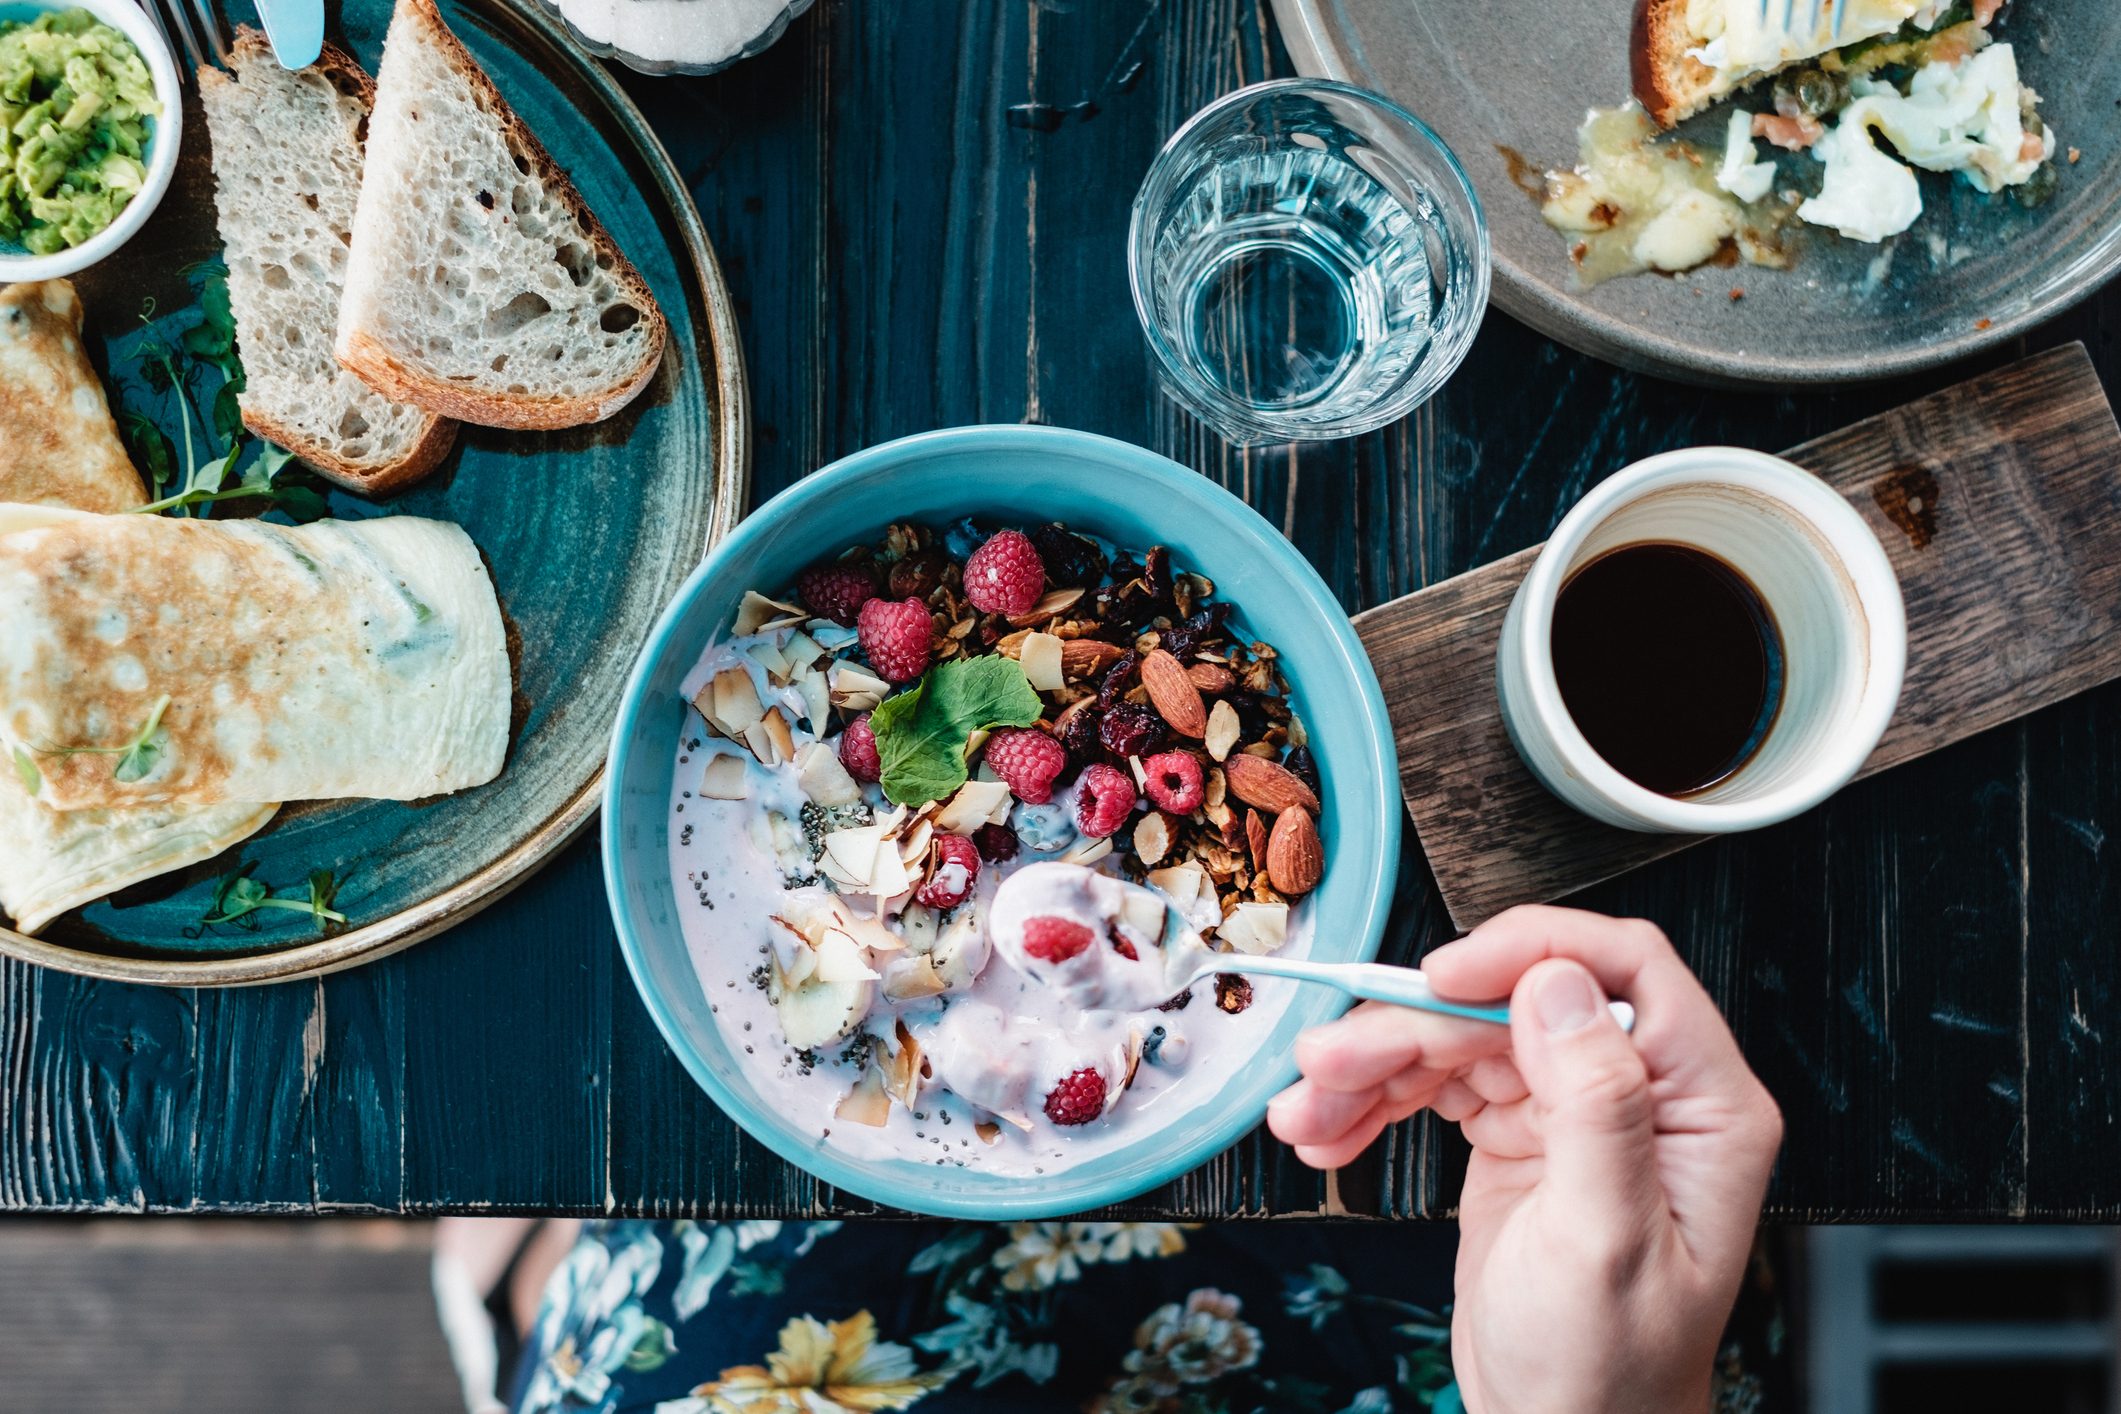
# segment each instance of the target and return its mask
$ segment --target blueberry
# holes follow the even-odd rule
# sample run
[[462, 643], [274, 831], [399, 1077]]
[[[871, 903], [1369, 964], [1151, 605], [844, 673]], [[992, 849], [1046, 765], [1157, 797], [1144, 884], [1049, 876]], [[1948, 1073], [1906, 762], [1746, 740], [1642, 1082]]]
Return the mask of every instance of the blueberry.
[[1076, 830], [1068, 810], [1058, 803], [1031, 804], [1020, 802], [1012, 810], [1011, 823], [1022, 845], [1035, 853], [1050, 854], [1066, 849], [1076, 838]]
[[944, 548], [953, 559], [961, 562], [969, 558], [988, 538], [968, 516], [953, 524], [944, 533]]

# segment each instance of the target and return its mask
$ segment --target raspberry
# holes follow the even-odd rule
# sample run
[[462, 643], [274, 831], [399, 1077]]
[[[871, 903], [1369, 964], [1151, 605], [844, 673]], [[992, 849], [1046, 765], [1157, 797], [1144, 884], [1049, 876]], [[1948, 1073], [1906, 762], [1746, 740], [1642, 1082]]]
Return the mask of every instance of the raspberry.
[[873, 572], [867, 563], [840, 561], [807, 569], [797, 580], [796, 595], [812, 613], [846, 626], [854, 626], [864, 604], [876, 597], [877, 591]]
[[971, 894], [977, 881], [980, 867], [979, 852], [971, 839], [958, 834], [938, 834], [932, 839], [933, 865], [927, 880], [915, 894], [916, 901], [933, 909], [946, 910], [957, 906]]
[[1060, 743], [1045, 732], [1029, 728], [1002, 728], [992, 733], [985, 748], [985, 761], [1018, 799], [1034, 804], [1050, 801], [1053, 783], [1067, 764], [1067, 755]]
[[869, 713], [864, 713], [846, 726], [839, 741], [838, 754], [843, 767], [858, 781], [874, 783], [880, 780], [881, 761]]
[[963, 573], [965, 594], [971, 605], [984, 613], [1012, 615], [1028, 613], [1044, 593], [1045, 569], [1034, 544], [1020, 531], [1004, 530], [996, 533], [967, 559]]
[[1189, 815], [1203, 804], [1205, 791], [1201, 765], [1191, 753], [1183, 751], [1171, 751], [1151, 756], [1143, 762], [1147, 793], [1158, 808], [1180, 816]]
[[873, 598], [860, 607], [858, 639], [872, 666], [886, 679], [902, 684], [918, 678], [926, 668], [932, 652], [932, 630], [929, 612], [920, 601], [912, 599], [897, 601]]
[[1086, 950], [1094, 940], [1090, 929], [1071, 920], [1055, 916], [1035, 916], [1026, 920], [1023, 927], [1024, 951], [1034, 958], [1056, 964], [1071, 959]]
[[1085, 768], [1081, 777], [1075, 806], [1078, 828], [1085, 837], [1106, 838], [1117, 832], [1124, 824], [1137, 799], [1133, 782], [1126, 774], [1106, 764], [1097, 763]]
[[1160, 750], [1166, 742], [1167, 734], [1164, 723], [1149, 707], [1137, 703], [1121, 702], [1104, 713], [1099, 725], [1100, 740], [1108, 750], [1121, 757], [1150, 755]]
[[982, 859], [1000, 864], [1014, 858], [1019, 851], [1020, 842], [1016, 834], [1005, 825], [988, 823], [975, 830], [972, 837]]
[[1103, 1075], [1093, 1067], [1083, 1067], [1063, 1079], [1044, 1099], [1044, 1113], [1055, 1125], [1074, 1126], [1085, 1124], [1100, 1117], [1103, 1111], [1107, 1088]]

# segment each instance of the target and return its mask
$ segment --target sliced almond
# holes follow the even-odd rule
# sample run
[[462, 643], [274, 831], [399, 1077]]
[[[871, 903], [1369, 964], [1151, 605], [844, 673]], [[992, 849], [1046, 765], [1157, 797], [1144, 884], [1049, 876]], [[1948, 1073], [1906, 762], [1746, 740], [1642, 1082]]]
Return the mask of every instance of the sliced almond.
[[1085, 590], [1080, 587], [1054, 589], [1048, 592], [1027, 611], [1020, 615], [1010, 616], [1009, 621], [1013, 627], [1023, 627], [1046, 623], [1070, 609], [1083, 597]]
[[1241, 721], [1234, 707], [1227, 701], [1218, 700], [1210, 711], [1204, 736], [1204, 742], [1211, 757], [1219, 762], [1226, 760], [1237, 743], [1241, 734]]
[[1158, 647], [1145, 655], [1140, 666], [1141, 681], [1151, 705], [1170, 727], [1180, 735], [1197, 739], [1205, 736], [1208, 714], [1199, 689], [1192, 682], [1184, 665], [1167, 650]]
[[771, 599], [754, 591], [747, 591], [742, 599], [733, 624], [733, 633], [740, 637], [749, 636], [770, 628], [801, 625], [809, 618], [808, 612], [799, 606]]
[[1058, 692], [1065, 686], [1063, 641], [1049, 633], [1035, 632], [1028, 635], [1022, 644], [1018, 657], [1024, 676], [1032, 688], [1040, 692]]
[[1063, 645], [1062, 662], [1064, 676], [1070, 680], [1078, 680], [1099, 675], [1126, 654], [1125, 650], [1119, 646], [1094, 639], [1075, 638], [1066, 640]]
[[[1266, 850], [1267, 873], [1275, 889], [1285, 896], [1301, 896], [1316, 888], [1322, 876], [1323, 854], [1319, 833], [1309, 812], [1293, 805], [1276, 816]], [[1256, 813], [1247, 820], [1257, 820]]]
[[1146, 768], [1139, 756], [1131, 755], [1125, 759], [1132, 774], [1137, 792], [1146, 795], [1147, 787], [1147, 775]]
[[1172, 842], [1172, 834], [1167, 817], [1161, 811], [1151, 810], [1141, 817], [1133, 830], [1133, 843], [1143, 866], [1154, 866], [1160, 863], [1169, 852]]
[[1246, 810], [1243, 828], [1247, 851], [1255, 866], [1262, 869], [1267, 868], [1270, 834], [1268, 826], [1259, 812], [1255, 810]]
[[973, 1126], [976, 1134], [984, 1143], [991, 1145], [997, 1142], [1001, 1132], [1000, 1125], [992, 1121], [976, 1121]]
[[709, 760], [703, 772], [698, 792], [703, 798], [730, 801], [747, 799], [748, 793], [746, 764], [742, 757], [732, 754], [718, 753]]
[[1298, 776], [1277, 762], [1257, 756], [1240, 753], [1228, 757], [1223, 766], [1230, 792], [1246, 804], [1276, 814], [1291, 808], [1301, 808], [1315, 815], [1321, 809], [1318, 798]]
[[1293, 748], [1307, 746], [1309, 741], [1308, 733], [1300, 717], [1292, 712], [1286, 725], [1286, 732], [1289, 745]]

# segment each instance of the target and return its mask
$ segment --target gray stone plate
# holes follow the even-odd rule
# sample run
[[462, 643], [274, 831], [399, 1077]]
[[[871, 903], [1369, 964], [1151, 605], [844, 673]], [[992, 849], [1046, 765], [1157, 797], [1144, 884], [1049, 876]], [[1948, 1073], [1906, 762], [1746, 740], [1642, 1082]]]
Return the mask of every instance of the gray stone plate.
[[[1823, 384], [1899, 375], [1938, 365], [2017, 335], [2089, 294], [2121, 266], [2121, 10], [2112, 0], [2014, 0], [1999, 23], [2063, 148], [2080, 149], [2053, 202], [2031, 213], [1939, 176], [1923, 174], [1925, 215], [1892, 245], [1882, 275], [1872, 275], [1881, 250], [1809, 228], [1793, 270], [1707, 268], [1684, 277], [1635, 276], [1574, 290], [1565, 238], [1542, 223], [1534, 200], [1513, 181], [1507, 150], [1543, 167], [1573, 162], [1576, 128], [1588, 107], [1614, 105], [1628, 96], [1628, 0], [1273, 0], [1284, 39], [1301, 73], [1353, 82], [1399, 101], [1431, 125], [1459, 155], [1484, 203], [1494, 242], [1494, 303], [1557, 341], [1625, 366], [1705, 384]], [[1781, 181], [1816, 179], [1817, 162], [1785, 156]], [[1719, 108], [1693, 122], [1713, 142], [1728, 109]]]
[[[660, 374], [632, 405], [603, 424], [548, 434], [467, 427], [437, 473], [385, 502], [333, 491], [331, 513], [344, 519], [409, 513], [460, 523], [488, 561], [511, 632], [517, 706], [505, 771], [492, 784], [428, 802], [354, 801], [291, 803], [263, 833], [206, 863], [138, 885], [58, 920], [37, 940], [0, 928], [0, 953], [90, 976], [182, 986], [255, 984], [326, 972], [366, 962], [441, 931], [501, 896], [570, 839], [595, 813], [610, 732], [625, 680], [649, 627], [706, 550], [742, 514], [748, 471], [748, 415], [734, 308], [684, 181], [624, 91], [542, 8], [506, 0], [442, 0], [444, 17], [574, 182], [650, 285], [672, 326]], [[176, 181], [152, 220], [123, 252], [76, 277], [89, 311], [94, 357], [122, 387], [132, 381], [144, 302], [176, 320], [193, 302], [185, 269], [218, 253], [206, 128], [193, 101]], [[297, 891], [313, 870], [333, 870], [349, 926], [321, 935], [306, 916], [279, 912], [254, 931], [199, 928], [220, 877], [244, 865], [276, 890]], [[336, 35], [373, 72], [391, 9], [389, 0], [342, 0]]]

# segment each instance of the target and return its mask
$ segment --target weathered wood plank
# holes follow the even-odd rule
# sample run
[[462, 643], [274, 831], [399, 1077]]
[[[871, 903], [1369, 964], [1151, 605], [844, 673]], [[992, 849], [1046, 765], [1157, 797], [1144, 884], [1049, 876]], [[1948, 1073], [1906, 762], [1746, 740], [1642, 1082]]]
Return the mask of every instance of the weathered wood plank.
[[[2121, 434], [2085, 351], [2073, 345], [1805, 444], [1789, 454], [1849, 496], [1884, 542], [1908, 602], [1909, 640], [1907, 681], [1894, 723], [1863, 770], [1871, 774], [2075, 694], [2121, 671], [2121, 559], [2106, 540], [2121, 503], [2111, 472], [2121, 461]], [[1357, 624], [1394, 704], [1404, 791], [1455, 921], [1468, 926], [1510, 904], [1554, 898], [1687, 847], [1693, 840], [1619, 830], [1582, 817], [1538, 785], [1507, 739], [1493, 685], [1493, 658], [1503, 616], [1538, 552], [1533, 548], [1360, 616]]]

